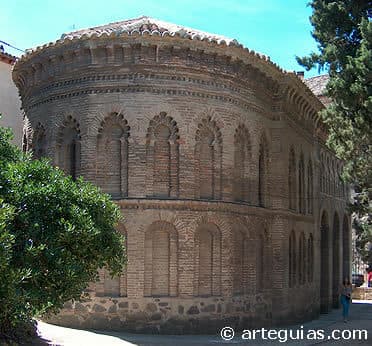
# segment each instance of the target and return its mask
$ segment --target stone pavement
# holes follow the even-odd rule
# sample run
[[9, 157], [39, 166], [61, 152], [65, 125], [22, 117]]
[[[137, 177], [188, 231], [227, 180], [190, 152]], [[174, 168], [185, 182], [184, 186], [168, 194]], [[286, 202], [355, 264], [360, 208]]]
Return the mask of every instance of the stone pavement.
[[[295, 325], [285, 328], [286, 331], [275, 329], [277, 335], [272, 334], [271, 337], [276, 337], [276, 340], [268, 340], [267, 330], [265, 333], [266, 340], [264, 340], [257, 334], [255, 340], [242, 340], [242, 333], [238, 334], [230, 341], [223, 341], [220, 335], [187, 335], [183, 336], [161, 335], [149, 335], [124, 333], [118, 332], [86, 331], [67, 328], [56, 326], [42, 322], [38, 322], [38, 328], [41, 339], [34, 345], [55, 345], [78, 346], [114, 346], [118, 345], [159, 346], [175, 345], [180, 346], [191, 346], [214, 345], [218, 344], [225, 345], [265, 345], [269, 343], [275, 345], [341, 345], [372, 345], [372, 301], [354, 300], [350, 310], [350, 320], [346, 323], [343, 322], [341, 309], [335, 310], [327, 314], [321, 315], [319, 319], [304, 323], [303, 325]], [[314, 337], [317, 332], [318, 336], [325, 335], [321, 340], [290, 340], [290, 329], [293, 337], [296, 337], [296, 333], [303, 333], [304, 337]], [[367, 335], [367, 340], [363, 338], [360, 340], [353, 338], [352, 333], [358, 333], [358, 330], [365, 330]], [[332, 340], [331, 333], [336, 333], [335, 337], [341, 337], [341, 331], [348, 340]], [[284, 342], [286, 338], [286, 333], [288, 341]]]

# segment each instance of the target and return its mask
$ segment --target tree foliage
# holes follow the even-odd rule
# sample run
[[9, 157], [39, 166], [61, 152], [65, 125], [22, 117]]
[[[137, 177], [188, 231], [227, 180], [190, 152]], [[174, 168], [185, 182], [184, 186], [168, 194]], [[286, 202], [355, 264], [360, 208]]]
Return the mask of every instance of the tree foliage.
[[314, 0], [310, 2], [313, 12], [310, 18], [313, 28], [312, 34], [318, 45], [319, 52], [302, 58], [297, 58], [298, 62], [308, 69], [318, 66], [319, 70], [326, 70], [330, 78], [327, 88], [327, 94], [332, 101], [331, 105], [320, 113], [329, 130], [328, 145], [345, 163], [343, 175], [344, 179], [355, 186], [356, 195], [351, 210], [357, 214], [356, 222], [363, 222], [357, 228], [357, 235], [359, 239], [359, 249], [363, 250], [368, 242], [372, 242], [371, 229], [371, 212], [372, 152], [372, 25], [371, 21], [372, 1], [362, 0], [340, 0], [336, 1], [324, 0]]
[[122, 237], [114, 228], [120, 218], [120, 212], [117, 206], [111, 201], [109, 196], [101, 193], [99, 189], [81, 179], [74, 181], [60, 170], [50, 165], [47, 160], [33, 160], [9, 143], [10, 132], [0, 127], [0, 316], [0, 335], [6, 333], [35, 316], [57, 311], [69, 299], [79, 299], [83, 290], [87, 287], [88, 283], [97, 279], [97, 268], [108, 267], [114, 275], [121, 272], [125, 263], [124, 243]]

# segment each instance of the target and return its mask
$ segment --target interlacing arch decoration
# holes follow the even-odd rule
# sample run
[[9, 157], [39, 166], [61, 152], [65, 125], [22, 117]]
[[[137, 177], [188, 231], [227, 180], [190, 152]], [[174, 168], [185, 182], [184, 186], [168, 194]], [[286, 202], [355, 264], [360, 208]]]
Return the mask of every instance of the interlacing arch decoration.
[[342, 280], [341, 275], [342, 264], [341, 259], [341, 236], [340, 219], [337, 213], [335, 211], [333, 219], [333, 235], [332, 239], [333, 249], [332, 254], [333, 258], [332, 263], [332, 273], [333, 277], [332, 282], [333, 307], [338, 307], [339, 303], [339, 287]]
[[325, 182], [325, 174], [324, 161], [324, 157], [321, 153], [320, 162], [320, 169], [319, 176], [320, 192], [323, 192], [324, 194], [325, 188], [324, 189]]
[[46, 131], [44, 126], [39, 122], [36, 127], [34, 131], [33, 130], [32, 143], [33, 156], [35, 159], [39, 159], [44, 156], [45, 156], [46, 144]]
[[340, 164], [336, 164], [335, 179], [335, 196], [338, 198], [342, 197], [341, 196], [341, 188], [340, 190], [341, 184], [341, 173]]
[[320, 230], [321, 239], [320, 240], [320, 290], [321, 312], [327, 312], [329, 308], [329, 297], [331, 278], [330, 270], [330, 251], [331, 239], [329, 225], [329, 220], [327, 212], [323, 211], [321, 215]]
[[97, 154], [96, 177], [96, 184], [101, 187], [103, 191], [110, 194], [113, 198], [126, 197], [128, 194], [128, 140], [130, 133], [130, 128], [123, 114], [115, 113], [116, 112], [110, 114], [102, 121], [98, 130], [97, 141]]
[[150, 122], [147, 133], [146, 140], [146, 158], [147, 172], [146, 183], [147, 195], [162, 198], [177, 198], [179, 195], [179, 130], [176, 121], [165, 112], [160, 112], [160, 114], [155, 116]]
[[350, 246], [351, 240], [349, 227], [349, 219], [346, 213], [345, 214], [343, 218], [342, 229], [342, 241], [343, 255], [342, 270], [343, 278], [350, 278], [351, 255], [350, 251]]
[[296, 159], [295, 152], [293, 147], [291, 147], [289, 153], [288, 184], [289, 207], [289, 209], [294, 211], [296, 210], [297, 198], [297, 175], [296, 173], [297, 169], [296, 164]]
[[23, 152], [27, 152], [31, 149], [32, 145], [32, 138], [33, 130], [32, 125], [30, 121], [27, 116], [24, 116], [23, 127], [22, 149]]
[[288, 263], [289, 273], [288, 272], [289, 285], [290, 289], [296, 285], [297, 268], [296, 255], [296, 238], [294, 230], [292, 230], [289, 237], [289, 248], [288, 255], [289, 255], [288, 259]]
[[300, 285], [304, 285], [306, 281], [306, 265], [307, 261], [306, 254], [306, 248], [304, 232], [301, 232], [299, 240], [298, 255], [298, 275], [299, 279], [298, 282]]
[[331, 187], [330, 189], [331, 183], [331, 175], [330, 171], [331, 167], [330, 164], [330, 160], [327, 156], [326, 160], [327, 164], [326, 162], [326, 186], [325, 190], [326, 194], [330, 195], [331, 193]]
[[221, 233], [218, 227], [210, 222], [199, 226], [195, 231], [194, 252], [194, 296], [219, 296], [221, 293], [221, 255], [222, 251], [221, 246]]
[[314, 190], [313, 183], [313, 170], [312, 161], [310, 158], [308, 162], [307, 173], [307, 213], [309, 214], [313, 214], [314, 194], [313, 188]]
[[322, 176], [323, 180], [322, 187], [322, 191], [325, 195], [327, 192], [327, 163], [325, 154], [323, 154], [322, 157], [321, 162]]
[[178, 264], [177, 260], [178, 256], [178, 234], [173, 224], [163, 221], [156, 221], [149, 226], [145, 233], [144, 256], [144, 296], [177, 296], [178, 292]]
[[209, 115], [199, 123], [195, 138], [196, 142], [195, 151], [195, 168], [196, 190], [195, 192], [196, 198], [203, 199], [220, 199], [221, 197], [222, 154], [222, 136], [219, 128], [214, 120]]
[[332, 194], [333, 196], [337, 196], [337, 183], [338, 175], [336, 170], [337, 170], [336, 162], [333, 159], [332, 162], [332, 183], [331, 181], [332, 187]]
[[314, 264], [314, 242], [312, 233], [310, 233], [307, 244], [307, 279], [308, 283], [312, 283], [313, 282]]
[[299, 213], [304, 214], [306, 213], [306, 205], [305, 192], [306, 194], [305, 187], [305, 174], [304, 157], [302, 153], [301, 153], [299, 161], [298, 176], [298, 187], [299, 207]]
[[251, 145], [249, 132], [244, 124], [240, 124], [235, 132], [234, 141], [234, 175], [233, 192], [233, 196], [235, 201], [244, 202], [249, 202], [250, 198], [250, 176], [251, 154]]
[[268, 143], [265, 135], [262, 135], [259, 146], [258, 159], [258, 206], [264, 207], [268, 205], [268, 175], [269, 154], [268, 147]]
[[76, 119], [69, 115], [63, 122], [60, 126], [57, 136], [56, 143], [56, 154], [57, 156], [56, 161], [58, 166], [63, 169], [66, 174], [71, 175], [74, 180], [79, 176], [80, 172], [80, 164], [81, 143], [80, 126]]

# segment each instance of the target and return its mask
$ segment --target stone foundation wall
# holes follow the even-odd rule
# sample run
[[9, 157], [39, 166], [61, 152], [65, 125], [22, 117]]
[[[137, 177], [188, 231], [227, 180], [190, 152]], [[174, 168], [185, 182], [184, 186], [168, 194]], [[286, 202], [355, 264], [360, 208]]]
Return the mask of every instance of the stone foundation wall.
[[272, 308], [270, 299], [263, 294], [261, 295], [247, 295], [228, 298], [218, 297], [199, 297], [184, 299], [165, 297], [154, 298], [154, 297], [134, 299], [123, 298], [99, 297], [93, 296], [82, 302], [67, 302], [59, 315], [49, 317], [46, 321], [68, 327], [91, 329], [124, 330], [132, 332], [145, 333], [180, 334], [198, 333], [207, 334], [216, 334], [224, 325], [239, 329], [268, 326], [272, 325]]

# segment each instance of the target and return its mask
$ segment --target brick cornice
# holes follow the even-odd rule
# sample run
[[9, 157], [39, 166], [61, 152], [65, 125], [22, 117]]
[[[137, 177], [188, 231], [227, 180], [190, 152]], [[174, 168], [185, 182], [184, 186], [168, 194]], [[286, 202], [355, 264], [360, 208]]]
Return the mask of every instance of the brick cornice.
[[153, 209], [160, 209], [171, 210], [204, 212], [209, 211], [214, 212], [235, 214], [256, 217], [270, 218], [273, 217], [281, 217], [284, 219], [288, 219], [310, 223], [314, 223], [314, 215], [306, 215], [300, 214], [284, 209], [274, 209], [264, 208], [252, 205], [235, 202], [221, 201], [215, 200], [209, 201], [186, 199], [167, 199], [131, 198], [127, 198], [114, 201], [123, 209], [136, 209], [140, 210]]
[[[60, 76], [61, 78], [73, 71], [81, 71], [82, 68], [87, 67], [91, 70], [97, 69], [101, 70], [108, 67], [119, 69], [124, 67], [131, 69], [135, 67], [149, 64], [155, 67], [161, 65], [178, 69], [185, 67], [198, 67], [206, 71], [214, 70], [217, 75], [225, 73], [235, 79], [240, 83], [245, 80], [255, 80], [256, 84], [255, 89], [261, 89], [267, 90], [273, 95], [279, 92], [284, 99], [284, 107], [294, 108], [292, 112], [299, 120], [302, 118], [309, 119], [315, 126], [322, 127], [319, 121], [318, 111], [324, 107], [310, 90], [295, 74], [283, 71], [266, 57], [235, 44], [227, 46], [226, 44], [211, 41], [189, 40], [177, 36], [165, 36], [139, 35], [135, 33], [112, 37], [107, 35], [86, 37], [62, 40], [44, 46], [21, 58], [14, 67], [13, 78], [24, 97], [27, 93], [28, 86], [34, 88], [43, 78], [49, 80], [52, 75], [54, 80]], [[115, 48], [122, 50], [122, 58], [116, 61], [113, 52]]]

